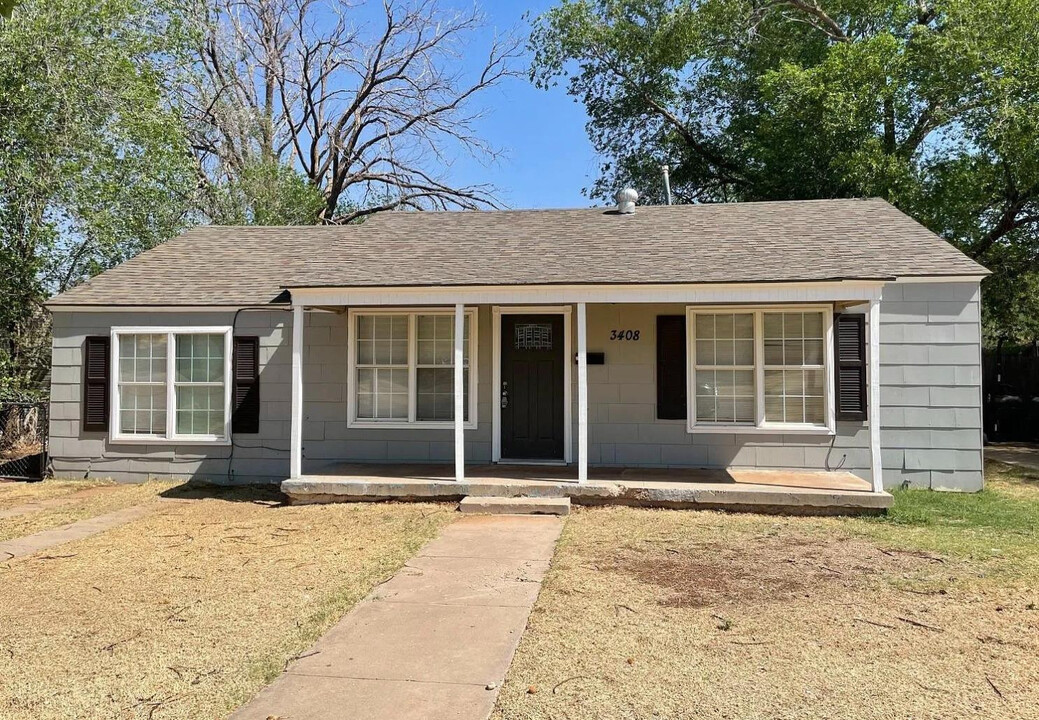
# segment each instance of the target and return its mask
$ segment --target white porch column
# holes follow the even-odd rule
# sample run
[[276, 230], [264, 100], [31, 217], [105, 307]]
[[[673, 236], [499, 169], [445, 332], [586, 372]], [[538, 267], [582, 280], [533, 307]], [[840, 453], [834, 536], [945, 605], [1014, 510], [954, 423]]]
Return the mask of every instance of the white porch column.
[[302, 456], [303, 386], [303, 341], [304, 307], [296, 304], [293, 308], [292, 338], [291, 407], [290, 453], [290, 479], [297, 479], [301, 477]]
[[870, 450], [871, 458], [872, 489], [876, 492], [883, 492], [882, 461], [880, 431], [881, 419], [880, 396], [880, 299], [870, 300], [868, 315], [868, 371], [867, 376]]
[[456, 304], [455, 308], [454, 339], [454, 425], [455, 447], [455, 479], [460, 482], [464, 480], [465, 451], [464, 430], [464, 412], [465, 408], [464, 395], [464, 322], [465, 318], [464, 304]]
[[578, 482], [586, 482], [588, 478], [588, 389], [587, 366], [587, 330], [586, 303], [580, 301], [577, 305], [577, 367], [578, 389]]

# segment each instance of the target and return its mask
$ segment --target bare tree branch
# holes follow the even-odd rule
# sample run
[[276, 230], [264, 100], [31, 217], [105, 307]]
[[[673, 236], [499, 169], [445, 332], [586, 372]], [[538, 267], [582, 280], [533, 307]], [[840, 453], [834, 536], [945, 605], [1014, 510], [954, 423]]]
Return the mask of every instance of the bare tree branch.
[[[850, 42], [851, 38], [837, 22], [821, 8], [818, 2], [810, 2], [806, 0], [774, 0], [768, 4], [773, 7], [789, 7], [804, 15], [807, 23], [824, 33], [833, 40], [840, 42]], [[787, 16], [792, 20], [797, 18]]]
[[322, 192], [326, 202], [319, 219], [325, 222], [345, 222], [371, 213], [394, 208], [482, 208], [498, 206], [491, 186], [454, 187], [438, 174], [459, 152], [492, 161], [498, 153], [474, 132], [482, 110], [472, 104], [481, 92], [519, 74], [514, 65], [522, 50], [518, 38], [508, 35], [493, 39], [481, 70], [469, 78], [457, 68], [471, 38], [485, 23], [478, 11], [445, 10], [438, 0], [383, 0], [382, 11], [371, 24], [356, 25], [352, 20], [358, 14], [343, 0], [200, 0], [206, 3], [204, 42], [198, 53], [198, 77], [187, 104], [200, 171], [209, 175], [213, 186], [227, 180], [251, 162], [277, 162], [295, 168]]

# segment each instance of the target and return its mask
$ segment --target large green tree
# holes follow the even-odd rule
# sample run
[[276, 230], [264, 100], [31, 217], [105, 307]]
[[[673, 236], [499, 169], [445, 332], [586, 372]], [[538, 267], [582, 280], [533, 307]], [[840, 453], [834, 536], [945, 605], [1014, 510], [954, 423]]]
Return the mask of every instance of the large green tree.
[[48, 365], [48, 323], [41, 304], [45, 298], [170, 237], [184, 220], [195, 186], [193, 167], [176, 109], [168, 103], [164, 84], [170, 64], [177, 64], [179, 49], [190, 47], [174, 12], [160, 0], [25, 0], [0, 26], [0, 394], [36, 391]]
[[565, 78], [570, 93], [583, 101], [590, 117], [588, 133], [605, 160], [589, 195], [606, 199], [619, 185], [632, 184], [652, 201], [663, 201], [660, 165], [669, 163], [674, 191], [680, 202], [882, 196], [996, 271], [986, 286], [986, 325], [990, 336], [1032, 341], [1039, 336], [1039, 36], [1039, 0], [566, 0], [535, 23], [533, 79], [544, 87]]

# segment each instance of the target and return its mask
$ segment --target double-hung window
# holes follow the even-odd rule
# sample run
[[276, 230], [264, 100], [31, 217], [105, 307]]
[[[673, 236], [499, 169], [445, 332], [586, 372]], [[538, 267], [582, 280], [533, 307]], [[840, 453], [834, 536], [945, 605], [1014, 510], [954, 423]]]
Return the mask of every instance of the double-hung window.
[[[454, 416], [454, 311], [430, 309], [418, 311], [351, 311], [350, 375], [353, 380], [349, 398], [349, 420], [352, 427], [379, 426], [444, 427], [453, 425]], [[475, 427], [475, 333], [476, 309], [465, 312], [463, 342], [463, 377], [464, 417], [467, 427]]]
[[229, 327], [201, 328], [113, 328], [112, 333], [112, 366], [115, 370], [112, 409], [112, 435], [114, 441], [162, 441], [227, 443], [229, 435], [231, 331]]
[[690, 387], [688, 416], [690, 430], [758, 428], [780, 432], [813, 431], [833, 431], [833, 392], [830, 381], [833, 366], [832, 337], [832, 307], [722, 308], [690, 307], [688, 311]]

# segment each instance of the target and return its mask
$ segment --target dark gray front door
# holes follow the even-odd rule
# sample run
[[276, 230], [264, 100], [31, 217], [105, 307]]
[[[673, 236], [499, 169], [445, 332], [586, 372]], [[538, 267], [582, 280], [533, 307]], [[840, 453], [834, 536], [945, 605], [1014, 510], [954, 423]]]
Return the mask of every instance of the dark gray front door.
[[563, 319], [561, 315], [507, 315], [502, 315], [501, 330], [501, 453], [503, 459], [563, 460], [564, 455], [564, 352]]

